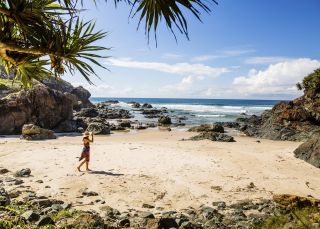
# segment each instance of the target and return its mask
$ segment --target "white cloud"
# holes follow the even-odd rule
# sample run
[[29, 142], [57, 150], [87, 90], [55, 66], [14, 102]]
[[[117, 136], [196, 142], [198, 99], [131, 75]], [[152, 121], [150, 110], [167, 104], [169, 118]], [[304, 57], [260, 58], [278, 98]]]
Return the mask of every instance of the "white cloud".
[[217, 58], [221, 57], [218, 55], [199, 55], [201, 56], [196, 56], [191, 59], [191, 61], [196, 62], [202, 62]]
[[311, 73], [315, 69], [320, 67], [320, 61], [306, 58], [300, 58], [269, 65], [267, 69], [261, 70], [251, 69], [248, 74], [249, 75], [236, 77], [233, 81], [233, 86], [234, 90], [243, 95], [249, 96], [250, 95], [294, 95], [299, 93], [295, 87], [296, 83], [301, 81], [307, 74]]
[[215, 68], [207, 65], [201, 64], [180, 63], [172, 64], [165, 63], [159, 62], [150, 62], [136, 61], [126, 58], [117, 59], [113, 58], [110, 58], [107, 63], [113, 65], [113, 66], [131, 68], [140, 69], [153, 70], [172, 74], [185, 75], [195, 75], [210, 76], [215, 77], [230, 71], [228, 68], [223, 67], [219, 68]]
[[162, 55], [162, 59], [175, 60], [181, 60], [184, 56], [180, 54], [172, 53], [166, 53]]
[[231, 57], [235, 57], [243, 55], [254, 52], [256, 51], [252, 49], [235, 49], [233, 50], [226, 50], [220, 51], [213, 55], [202, 55], [196, 56], [191, 59], [191, 61], [196, 62], [203, 62], [214, 59]]
[[166, 94], [168, 93], [172, 93], [172, 92], [176, 93], [177, 91], [180, 92], [186, 92], [190, 90], [193, 86], [196, 81], [200, 81], [204, 79], [204, 77], [200, 76], [193, 76], [189, 75], [191, 76], [184, 77], [179, 83], [170, 85], [167, 85], [161, 88], [160, 89], [161, 92]]
[[257, 57], [251, 57], [245, 60], [245, 63], [248, 64], [270, 64], [282, 62], [292, 60], [292, 58], [277, 56], [261, 56]]

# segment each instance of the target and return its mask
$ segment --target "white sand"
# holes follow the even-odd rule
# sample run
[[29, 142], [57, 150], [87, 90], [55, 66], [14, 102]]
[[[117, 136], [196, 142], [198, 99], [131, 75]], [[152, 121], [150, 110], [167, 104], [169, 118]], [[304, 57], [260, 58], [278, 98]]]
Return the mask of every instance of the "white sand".
[[[33, 177], [24, 179], [26, 185], [30, 185], [37, 193], [47, 195], [70, 202], [82, 209], [93, 209], [98, 210], [101, 204], [89, 205], [91, 201], [98, 199], [104, 200], [109, 205], [120, 210], [131, 208], [139, 209], [143, 203], [149, 203], [167, 210], [180, 209], [190, 206], [197, 207], [203, 204], [211, 205], [212, 201], [223, 200], [230, 203], [241, 199], [270, 198], [273, 194], [284, 193], [296, 194], [303, 196], [311, 195], [316, 198], [320, 198], [320, 170], [301, 160], [295, 158], [292, 152], [301, 143], [264, 140], [257, 144], [256, 139], [242, 136], [235, 136], [237, 142], [227, 143], [204, 141], [179, 141], [180, 139], [190, 137], [193, 133], [177, 131], [169, 132], [148, 130], [133, 134], [120, 134], [95, 138], [95, 142], [91, 147], [91, 169], [95, 171], [91, 173], [80, 173], [76, 171], [79, 156], [82, 149], [81, 136], [71, 137], [61, 137], [56, 140], [30, 142], [22, 141], [17, 138], [0, 138], [0, 166], [14, 171], [24, 168], [31, 168]], [[95, 197], [77, 198], [85, 188], [100, 193]], [[247, 188], [251, 181], [257, 188]], [[43, 185], [34, 181], [39, 179], [44, 180]], [[44, 188], [47, 184], [51, 188]]]

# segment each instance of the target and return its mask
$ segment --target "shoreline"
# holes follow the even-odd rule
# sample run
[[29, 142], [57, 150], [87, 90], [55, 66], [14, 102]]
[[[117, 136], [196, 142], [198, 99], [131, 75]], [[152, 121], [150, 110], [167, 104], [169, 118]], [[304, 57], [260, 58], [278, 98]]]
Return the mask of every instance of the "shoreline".
[[[30, 168], [34, 177], [24, 179], [24, 185], [31, 186], [39, 195], [53, 196], [74, 205], [79, 209], [100, 211], [101, 204], [91, 204], [98, 199], [104, 201], [110, 206], [123, 211], [133, 208], [141, 210], [142, 204], [147, 203], [164, 210], [179, 210], [190, 206], [197, 208], [202, 205], [210, 205], [212, 201], [224, 201], [228, 204], [247, 199], [270, 199], [273, 194], [294, 194], [307, 197], [309, 195], [320, 199], [320, 177], [317, 178], [318, 169], [299, 159], [295, 158], [292, 152], [301, 142], [275, 141], [261, 139], [259, 144], [256, 139], [239, 135], [233, 135], [237, 142], [230, 143], [205, 141], [178, 141], [196, 134], [180, 131], [160, 131], [151, 129], [140, 131], [135, 134], [120, 133], [109, 136], [97, 136], [92, 147], [92, 159], [91, 166], [94, 171], [90, 173], [76, 173], [77, 158], [81, 150], [81, 136], [66, 136], [53, 140], [29, 142], [14, 138], [0, 138], [0, 143], [3, 149], [0, 153], [1, 161], [0, 167], [7, 168], [13, 172], [23, 168]], [[97, 192], [99, 196], [87, 198], [79, 198], [84, 190]], [[40, 178], [45, 183], [36, 183]]]

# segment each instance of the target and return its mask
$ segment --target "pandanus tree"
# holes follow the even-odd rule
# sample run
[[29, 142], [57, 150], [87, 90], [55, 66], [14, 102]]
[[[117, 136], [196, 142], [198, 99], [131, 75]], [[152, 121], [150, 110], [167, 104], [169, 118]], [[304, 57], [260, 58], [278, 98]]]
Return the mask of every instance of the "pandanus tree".
[[[14, 80], [19, 80], [24, 87], [30, 87], [34, 78], [40, 80], [49, 77], [54, 77], [58, 78], [65, 73], [68, 72], [74, 75], [77, 71], [91, 84], [90, 77], [95, 74], [94, 65], [105, 68], [98, 60], [101, 58], [106, 58], [105, 52], [110, 49], [105, 47], [94, 45], [97, 41], [102, 39], [108, 34], [103, 31], [96, 31], [95, 24], [91, 21], [83, 21], [81, 18], [81, 9], [84, 1], [72, 0], [0, 0], [0, 63], [4, 68], [9, 78], [10, 74]], [[182, 32], [189, 40], [187, 22], [185, 12], [189, 11], [198, 19], [200, 20], [201, 11], [210, 12], [210, 5], [218, 3], [214, 0], [114, 0], [115, 5], [122, 3], [127, 4], [130, 8], [130, 16], [139, 18], [139, 28], [140, 23], [144, 23], [145, 30], [148, 37], [153, 30], [155, 35], [157, 28], [162, 19], [175, 38], [175, 31]]]

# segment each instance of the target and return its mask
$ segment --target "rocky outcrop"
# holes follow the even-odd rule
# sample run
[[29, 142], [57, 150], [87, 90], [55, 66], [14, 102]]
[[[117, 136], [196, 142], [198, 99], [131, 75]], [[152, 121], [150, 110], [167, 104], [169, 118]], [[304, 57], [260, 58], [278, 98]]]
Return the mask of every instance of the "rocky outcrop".
[[317, 136], [319, 137], [315, 137], [307, 141], [298, 147], [294, 152], [295, 157], [299, 158], [309, 163], [318, 168], [320, 168], [320, 135]]
[[41, 83], [45, 85], [54, 90], [59, 91], [64, 93], [68, 93], [70, 94], [72, 99], [73, 99], [73, 108], [77, 110], [84, 108], [90, 107], [93, 105], [92, 104], [89, 99], [91, 95], [89, 91], [83, 88], [82, 86], [74, 87], [68, 82], [61, 79], [56, 79], [52, 77], [51, 77], [42, 81]]
[[54, 131], [42, 128], [41, 128], [38, 126], [31, 124], [24, 124], [22, 128], [22, 132], [21, 139], [30, 140], [39, 140], [52, 139], [56, 139], [56, 134], [55, 136]]
[[91, 107], [92, 105], [92, 104], [89, 99], [91, 96], [90, 92], [82, 87], [83, 86], [79, 86], [74, 88], [69, 92], [74, 95], [75, 95], [78, 101], [78, 109], [81, 108]]
[[273, 140], [281, 140], [302, 141], [311, 138], [314, 134], [320, 130], [319, 124], [315, 115], [304, 107], [305, 104], [301, 102], [302, 98], [289, 102], [281, 102], [273, 107], [272, 110], [265, 111], [261, 116], [254, 116], [238, 118], [237, 121], [239, 124], [239, 130], [243, 131], [247, 135], [261, 138], [265, 138]]
[[72, 102], [66, 94], [60, 91], [54, 90], [42, 84], [38, 84], [29, 90], [22, 90], [16, 93], [10, 94], [0, 100], [0, 134], [21, 134], [22, 126], [27, 123], [32, 123], [47, 129], [53, 129], [63, 121], [72, 119], [73, 111], [73, 107]]

